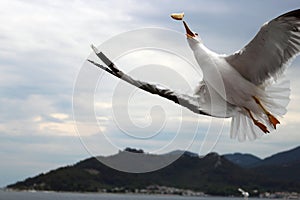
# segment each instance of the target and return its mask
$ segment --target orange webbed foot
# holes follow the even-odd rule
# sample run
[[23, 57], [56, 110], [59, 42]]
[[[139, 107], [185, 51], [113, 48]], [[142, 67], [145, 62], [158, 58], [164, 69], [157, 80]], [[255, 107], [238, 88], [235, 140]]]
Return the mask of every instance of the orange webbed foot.
[[269, 133], [269, 131], [266, 126], [262, 123], [256, 120], [255, 119], [254, 124], [260, 128], [264, 133]]
[[244, 107], [248, 113], [254, 124], [260, 128], [264, 133], [269, 133], [269, 131], [265, 125], [257, 120], [258, 119], [255, 119], [251, 112], [248, 108]]
[[276, 125], [281, 123], [279, 121], [277, 118], [270, 114], [268, 114], [268, 117], [271, 124], [273, 125], [274, 129], [276, 129]]

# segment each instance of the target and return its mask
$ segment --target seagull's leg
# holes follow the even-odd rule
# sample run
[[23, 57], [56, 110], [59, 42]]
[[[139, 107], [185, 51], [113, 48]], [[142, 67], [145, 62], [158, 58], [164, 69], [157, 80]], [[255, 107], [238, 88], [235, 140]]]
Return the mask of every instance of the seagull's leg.
[[279, 121], [276, 117], [275, 117], [269, 112], [267, 111], [261, 103], [259, 99], [257, 97], [253, 96], [253, 98], [257, 104], [261, 107], [264, 112], [268, 117], [269, 120], [272, 125], [273, 125], [274, 129], [276, 129], [276, 125], [281, 123]]
[[254, 124], [260, 128], [264, 133], [269, 133], [269, 131], [265, 125], [257, 120], [258, 119], [255, 119], [253, 115], [249, 109], [245, 107], [244, 107], [245, 109], [248, 113]]

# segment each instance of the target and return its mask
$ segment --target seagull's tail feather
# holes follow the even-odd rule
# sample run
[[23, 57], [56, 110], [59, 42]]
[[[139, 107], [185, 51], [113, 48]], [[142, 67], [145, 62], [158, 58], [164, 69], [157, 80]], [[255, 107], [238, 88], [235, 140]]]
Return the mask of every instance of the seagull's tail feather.
[[260, 137], [263, 133], [258, 127], [254, 125], [252, 119], [248, 117], [247, 113], [245, 112], [237, 112], [237, 114], [233, 117], [232, 118], [231, 124], [230, 137], [233, 139], [237, 139], [241, 142], [246, 140], [247, 139], [252, 141]]
[[[281, 117], [288, 112], [286, 108], [290, 100], [290, 82], [284, 76], [272, 84], [270, 84], [264, 88], [264, 93], [259, 98], [264, 107], [273, 115], [276, 117]], [[236, 115], [232, 117], [230, 135], [231, 139], [237, 139], [240, 141], [245, 141], [246, 139], [250, 140], [254, 140], [258, 138], [264, 134], [253, 122], [248, 113], [244, 111], [236, 112]], [[272, 131], [274, 128], [265, 114], [252, 113], [255, 119], [267, 126], [268, 130]]]
[[261, 99], [262, 102], [265, 106], [268, 111], [274, 115], [281, 117], [286, 114], [287, 110], [286, 108], [290, 101], [290, 92], [291, 94], [290, 85], [290, 81], [284, 76], [283, 76], [275, 82], [276, 83], [271, 84], [265, 88], [265, 97]]

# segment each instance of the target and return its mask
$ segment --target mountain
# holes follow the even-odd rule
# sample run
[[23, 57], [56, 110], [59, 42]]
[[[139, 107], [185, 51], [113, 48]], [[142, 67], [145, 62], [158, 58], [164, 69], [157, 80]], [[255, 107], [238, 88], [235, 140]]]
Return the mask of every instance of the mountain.
[[[159, 160], [164, 161], [178, 155], [178, 152], [161, 155], [154, 155], [145, 153], [141, 150], [136, 150], [130, 149], [130, 152], [124, 151], [120, 151], [118, 154], [106, 157], [93, 157], [79, 162], [71, 166], [63, 167], [35, 177], [24, 180], [8, 186], [8, 188], [17, 189], [54, 190], [55, 191], [82, 191], [86, 192], [107, 191], [114, 191], [114, 188], [122, 188], [125, 190], [133, 191], [155, 185], [165, 186], [192, 190], [214, 195], [239, 195], [237, 188], [242, 187], [248, 191], [259, 190], [260, 192], [269, 191], [291, 191], [300, 192], [300, 182], [299, 178], [290, 179], [283, 177], [300, 176], [299, 162], [292, 159], [292, 163], [285, 163], [285, 165], [265, 165], [253, 167], [242, 167], [242, 162], [253, 163], [256, 157], [249, 155], [239, 154], [228, 156], [229, 155], [222, 156], [215, 153], [211, 153], [203, 157], [195, 156], [194, 154], [184, 153], [175, 161], [170, 164], [166, 167], [153, 172], [143, 173], [129, 173], [118, 171], [107, 166], [97, 159], [101, 159], [112, 163], [120, 160], [125, 161], [124, 167], [134, 167], [138, 164], [132, 160], [132, 155], [139, 156], [142, 161], [146, 161], [150, 163]], [[295, 151], [289, 151], [293, 156]], [[285, 156], [290, 157], [288, 152]], [[241, 159], [231, 159], [239, 157]], [[265, 162], [263, 160], [258, 162]]]
[[165, 155], [183, 155], [183, 154], [193, 157], [199, 157], [199, 155], [195, 153], [189, 151], [181, 150], [177, 150], [170, 152]]
[[[253, 176], [251, 172], [236, 165], [216, 153], [211, 153], [202, 158], [191, 156], [184, 154], [174, 162], [166, 167], [157, 171], [145, 173], [127, 173], [118, 171], [108, 167], [97, 160], [97, 158], [90, 158], [80, 162], [72, 166], [63, 167], [25, 180], [9, 186], [7, 188], [18, 189], [53, 190], [56, 191], [86, 191], [93, 192], [105, 189], [109, 191], [117, 187], [122, 187], [128, 190], [141, 189], [151, 185], [159, 185], [187, 189], [192, 189], [196, 191], [204, 191], [205, 193], [219, 195], [238, 195], [237, 188], [241, 185], [250, 187], [250, 182], [256, 182], [257, 177]], [[114, 155], [114, 159], [119, 158], [124, 159], [124, 151]], [[144, 157], [150, 159], [153, 155], [138, 153]]]
[[256, 165], [262, 161], [263, 160], [255, 156], [250, 154], [235, 153], [233, 154], [225, 154], [224, 157], [230, 161], [242, 167], [246, 167], [247, 168]]
[[286, 167], [291, 164], [296, 163], [300, 161], [300, 146], [293, 149], [275, 154], [271, 156], [264, 159], [261, 159], [253, 155], [249, 154], [236, 153], [232, 154], [225, 154], [224, 157], [230, 161], [242, 167], [247, 168], [256, 168], [264, 166], [270, 166], [274, 167], [275, 166], [280, 167], [278, 166]]
[[272, 156], [266, 158], [260, 162], [256, 164], [253, 168], [256, 172], [256, 173], [261, 175], [262, 174], [273, 178], [274, 179], [287, 180], [291, 181], [300, 182], [300, 147], [297, 147], [297, 148], [276, 154]]
[[282, 166], [284, 165], [288, 165], [291, 163], [295, 163], [299, 162], [300, 158], [300, 145], [299, 147], [286, 151], [279, 153], [273, 155], [264, 159], [263, 161], [258, 164], [256, 165], [258, 166], [278, 165], [276, 166], [280, 165]]

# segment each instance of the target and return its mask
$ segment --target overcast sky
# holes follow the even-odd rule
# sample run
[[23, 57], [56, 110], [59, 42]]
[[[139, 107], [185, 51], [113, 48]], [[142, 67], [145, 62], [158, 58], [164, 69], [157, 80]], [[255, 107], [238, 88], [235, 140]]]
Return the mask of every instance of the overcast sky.
[[[299, 0], [281, 1], [268, 0], [236, 1], [145, 1], [137, 0], [127, 1], [123, 0], [115, 1], [73, 1], [47, 0], [43, 1], [31, 0], [25, 1], [12, 0], [0, 2], [0, 105], [0, 187], [8, 184], [64, 165], [71, 164], [94, 155], [108, 155], [116, 152], [118, 148], [131, 147], [142, 148], [149, 152], [161, 153], [178, 149], [185, 149], [202, 154], [212, 149], [220, 154], [238, 152], [251, 153], [263, 158], [278, 152], [290, 149], [299, 145], [300, 139], [298, 124], [300, 123], [300, 111], [298, 103], [300, 99], [300, 58], [296, 59], [286, 73], [287, 78], [291, 80], [292, 93], [287, 115], [282, 119], [277, 131], [251, 142], [247, 141], [242, 143], [229, 138], [229, 120], [218, 120], [196, 115], [170, 102], [143, 92], [136, 91], [125, 84], [120, 84], [119, 80], [99, 72], [85, 61], [91, 54], [90, 45], [114, 44], [113, 39], [132, 30], [140, 30], [144, 33], [151, 33], [159, 28], [166, 29], [163, 33], [177, 31], [171, 34], [179, 42], [168, 46], [169, 50], [187, 49], [187, 54], [192, 54], [182, 41], [185, 41], [182, 24], [169, 18], [169, 13], [184, 11], [188, 22], [193, 30], [199, 33], [206, 46], [217, 52], [229, 54], [243, 47], [256, 33], [263, 23], [287, 11], [299, 8], [300, 4]], [[191, 92], [198, 78], [189, 79], [190, 74], [195, 73], [193, 68], [183, 69], [184, 62], [167, 52], [144, 49], [121, 57], [116, 61], [124, 71], [129, 72], [137, 78], [153, 81], [180, 91]], [[94, 131], [86, 127], [84, 133], [75, 126], [72, 107], [73, 91], [78, 75], [84, 67], [91, 67], [91, 72], [102, 77], [99, 81], [95, 91], [94, 108], [98, 131]], [[128, 113], [134, 124], [120, 118], [122, 108], [123, 92], [127, 90], [131, 92], [126, 100]], [[164, 38], [159, 34], [154, 42], [163, 44]], [[136, 40], [143, 40], [143, 37], [136, 36]], [[220, 139], [214, 147], [216, 138]], [[105, 135], [106, 141], [100, 139]], [[172, 76], [165, 76], [171, 72]], [[112, 106], [119, 106], [115, 110]], [[211, 135], [205, 136], [208, 131]], [[185, 80], [178, 81], [181, 77]], [[80, 100], [80, 95], [75, 97]]]

